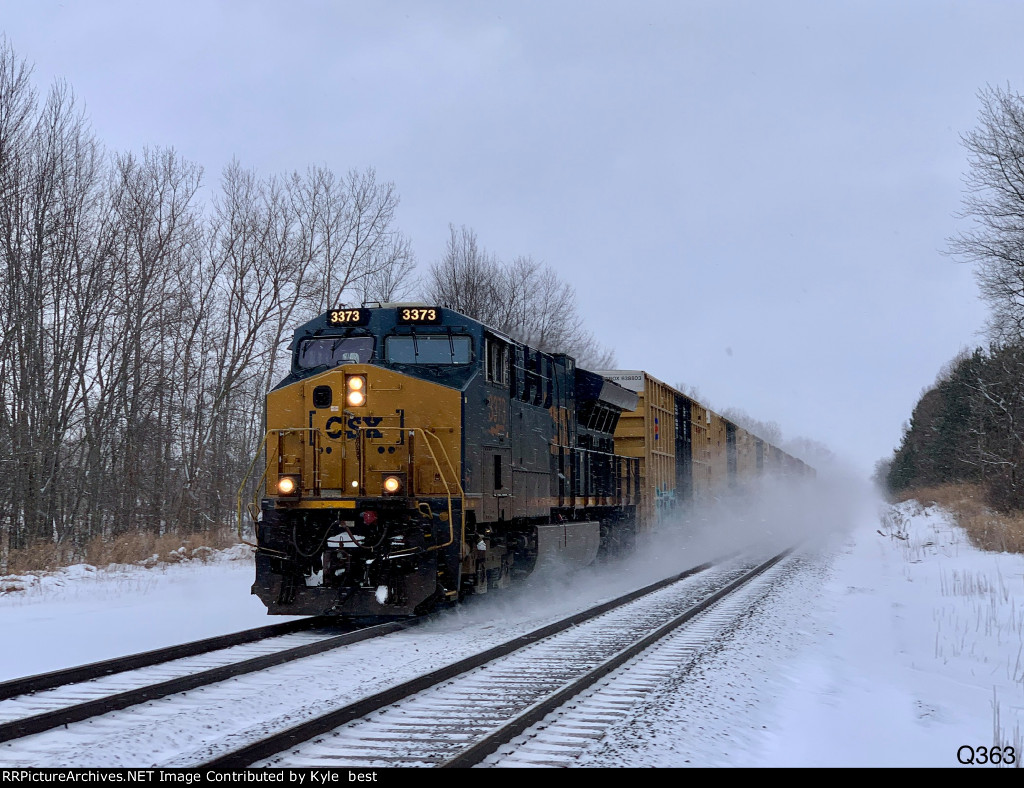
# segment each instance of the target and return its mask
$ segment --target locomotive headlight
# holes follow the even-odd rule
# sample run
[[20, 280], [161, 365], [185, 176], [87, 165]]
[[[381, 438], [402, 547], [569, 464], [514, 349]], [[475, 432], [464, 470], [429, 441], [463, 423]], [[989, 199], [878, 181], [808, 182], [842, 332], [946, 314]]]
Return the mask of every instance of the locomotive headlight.
[[406, 474], [401, 472], [385, 472], [381, 474], [381, 492], [384, 496], [407, 495], [406, 489]]
[[299, 479], [295, 476], [288, 475], [279, 477], [277, 485], [278, 494], [282, 496], [294, 496], [298, 494], [299, 490]]
[[346, 378], [346, 385], [347, 389], [346, 400], [349, 405], [355, 407], [359, 407], [364, 405], [366, 401], [366, 378], [362, 375], [353, 375]]

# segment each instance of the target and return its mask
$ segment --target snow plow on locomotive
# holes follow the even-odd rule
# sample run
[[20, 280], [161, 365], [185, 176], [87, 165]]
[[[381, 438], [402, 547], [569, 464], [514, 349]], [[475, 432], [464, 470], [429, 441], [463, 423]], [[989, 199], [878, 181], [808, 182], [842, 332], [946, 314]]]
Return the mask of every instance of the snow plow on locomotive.
[[806, 466], [641, 371], [583, 371], [570, 356], [539, 352], [451, 309], [419, 304], [380, 304], [330, 311], [299, 327], [293, 338], [291, 372], [267, 395], [265, 440], [259, 455], [266, 459], [248, 510], [256, 526], [256, 578], [252, 590], [273, 614], [387, 618], [421, 615], [441, 604], [504, 587], [547, 561], [567, 572], [630, 549], [667, 509], [771, 468], [806, 474]]

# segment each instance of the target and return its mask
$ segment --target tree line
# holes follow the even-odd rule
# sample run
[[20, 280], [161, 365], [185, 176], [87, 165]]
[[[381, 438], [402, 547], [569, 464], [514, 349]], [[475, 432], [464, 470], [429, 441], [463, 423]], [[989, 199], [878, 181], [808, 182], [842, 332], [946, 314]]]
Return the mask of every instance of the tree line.
[[968, 228], [949, 240], [949, 251], [954, 257], [973, 266], [981, 297], [990, 309], [987, 346], [960, 353], [941, 371], [934, 386], [923, 393], [892, 457], [878, 463], [875, 477], [893, 492], [952, 481], [974, 482], [983, 486], [988, 503], [998, 511], [1024, 510], [1024, 273], [1024, 98], [1010, 88], [989, 86], [979, 93], [981, 108], [978, 126], [961, 138], [968, 155], [963, 217], [970, 220]]
[[507, 265], [478, 249], [472, 230], [453, 231], [447, 255], [430, 267], [425, 283], [418, 277], [410, 239], [397, 228], [398, 193], [393, 183], [379, 181], [373, 168], [340, 175], [323, 166], [268, 178], [231, 161], [213, 188], [204, 185], [202, 169], [170, 148], [111, 154], [97, 141], [69, 85], [59, 81], [41, 98], [31, 81], [32, 68], [0, 37], [0, 574], [7, 570], [10, 551], [43, 542], [60, 546], [68, 560], [80, 555], [90, 541], [138, 531], [187, 534], [233, 527], [237, 487], [262, 439], [264, 396], [288, 368], [287, 348], [294, 326], [336, 305], [400, 299], [419, 290], [427, 299], [464, 310], [540, 347], [611, 360], [583, 328], [575, 308], [573, 290], [548, 267], [522, 257]]
[[985, 489], [988, 503], [1001, 512], [1024, 509], [1024, 488], [1020, 480], [1021, 461], [1024, 457], [1024, 346], [1018, 343], [980, 348], [957, 356], [939, 376], [935, 385], [923, 394], [916, 406], [900, 445], [885, 468], [889, 489], [896, 491], [953, 482], [978, 483]]

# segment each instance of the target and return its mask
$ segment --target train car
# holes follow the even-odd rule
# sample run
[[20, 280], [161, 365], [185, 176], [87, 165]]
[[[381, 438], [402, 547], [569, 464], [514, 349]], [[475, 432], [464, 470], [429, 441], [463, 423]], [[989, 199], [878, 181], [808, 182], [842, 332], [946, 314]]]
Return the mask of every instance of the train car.
[[677, 495], [683, 494], [677, 483], [679, 461], [689, 452], [689, 442], [680, 432], [683, 422], [676, 408], [676, 392], [666, 384], [641, 370], [598, 370], [597, 374], [634, 392], [637, 396], [637, 407], [620, 417], [614, 436], [615, 452], [638, 459], [640, 494], [638, 517], [638, 529], [641, 533], [648, 531], [661, 514], [675, 506]]
[[744, 482], [770, 472], [791, 475], [813, 474], [809, 466], [677, 390], [643, 370], [599, 370], [598, 374], [638, 394], [638, 408], [622, 414], [614, 438], [615, 451], [639, 459], [640, 497], [638, 531], [648, 532], [659, 519], [695, 501], [705, 501], [734, 490]]
[[300, 326], [293, 335], [290, 373], [267, 395], [262, 474], [256, 481], [250, 512], [256, 527], [256, 578], [252, 588], [272, 614], [304, 615], [323, 614], [359, 619], [421, 615], [441, 604], [506, 586], [546, 563], [566, 572], [631, 550], [660, 518], [688, 502], [716, 495], [745, 478], [774, 470], [799, 472], [807, 466], [642, 370], [581, 370], [568, 355], [542, 353], [452, 309], [424, 304], [376, 304], [332, 310]]
[[577, 368], [571, 356], [541, 353], [455, 311], [431, 305], [389, 304], [332, 310], [297, 328], [291, 346], [291, 371], [266, 397], [265, 467], [251, 509], [257, 521], [256, 578], [253, 589], [273, 614], [329, 614], [353, 618], [410, 616], [424, 613], [440, 603], [502, 587], [547, 561], [574, 568], [630, 547], [635, 536], [639, 485], [638, 461], [615, 453], [613, 436], [622, 413], [636, 408], [636, 394], [594, 373]]

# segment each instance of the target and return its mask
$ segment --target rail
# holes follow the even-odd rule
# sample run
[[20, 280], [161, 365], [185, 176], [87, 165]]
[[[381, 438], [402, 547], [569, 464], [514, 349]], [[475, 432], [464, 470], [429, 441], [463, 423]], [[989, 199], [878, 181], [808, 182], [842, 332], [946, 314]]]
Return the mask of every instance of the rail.
[[[330, 747], [331, 731], [341, 733], [338, 749], [327, 754], [327, 759], [345, 758], [345, 750], [358, 736], [346, 740], [338, 728], [366, 717], [388, 725], [382, 716], [419, 692], [434, 692], [481, 667], [536, 645], [549, 653], [538, 655], [554, 667], [550, 675], [524, 682], [522, 670], [511, 670], [505, 685], [498, 669], [486, 688], [476, 684], [472, 691], [477, 718], [453, 729], [447, 711], [465, 704], [466, 690], [453, 689], [458, 702], [442, 701], [440, 710], [430, 712], [422, 722], [403, 715], [400, 738], [375, 740], [371, 745], [380, 755], [381, 765], [402, 765], [413, 762], [427, 766], [474, 766], [512, 738], [691, 619], [774, 566], [789, 553], [788, 549], [766, 561], [739, 561], [732, 569], [717, 562], [703, 564], [544, 626], [470, 656], [351, 703], [208, 760], [200, 767], [226, 769], [281, 767], [281, 754], [298, 752], [302, 743], [317, 740], [319, 746]], [[710, 569], [721, 573], [710, 578], [710, 590], [697, 585], [680, 588], [675, 600], [667, 607], [663, 599], [645, 609], [643, 598]], [[584, 631], [583, 626], [636, 601], [642, 615], [628, 614], [608, 628], [604, 637], [594, 640], [595, 629]], [[566, 644], [575, 646], [575, 653], [554, 641], [557, 636], [566, 638]], [[539, 664], [537, 651], [526, 658], [530, 665]], [[373, 757], [363, 752], [353, 758]]]

